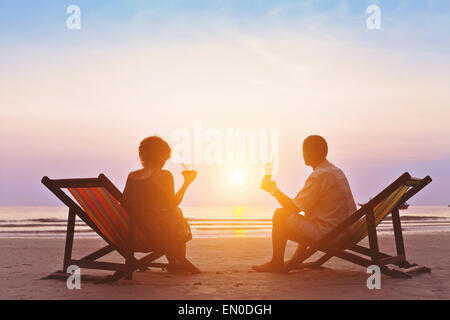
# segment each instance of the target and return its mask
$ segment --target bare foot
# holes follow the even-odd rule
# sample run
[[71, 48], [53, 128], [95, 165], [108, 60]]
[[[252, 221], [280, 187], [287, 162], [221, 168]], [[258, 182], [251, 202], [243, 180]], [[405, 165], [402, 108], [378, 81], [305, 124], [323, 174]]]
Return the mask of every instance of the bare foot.
[[252, 267], [255, 271], [262, 272], [278, 272], [283, 268], [284, 264], [282, 263], [270, 261], [270, 262], [258, 266], [254, 266]]
[[292, 268], [288, 265], [286, 264], [280, 268], [275, 272], [279, 273], [288, 273]]

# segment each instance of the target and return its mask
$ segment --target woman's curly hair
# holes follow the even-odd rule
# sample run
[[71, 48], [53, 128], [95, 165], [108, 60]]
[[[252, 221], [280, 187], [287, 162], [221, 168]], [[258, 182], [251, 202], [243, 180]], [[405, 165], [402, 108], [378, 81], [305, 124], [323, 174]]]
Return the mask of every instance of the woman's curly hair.
[[171, 154], [171, 149], [168, 143], [159, 136], [151, 136], [142, 140], [139, 146], [139, 155], [141, 162], [144, 167], [151, 167], [157, 165], [161, 165], [170, 158]]

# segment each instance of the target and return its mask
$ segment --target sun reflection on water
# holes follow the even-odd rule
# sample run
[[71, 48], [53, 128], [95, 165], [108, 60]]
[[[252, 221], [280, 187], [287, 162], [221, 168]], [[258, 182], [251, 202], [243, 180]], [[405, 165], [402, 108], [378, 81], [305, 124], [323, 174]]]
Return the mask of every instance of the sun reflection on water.
[[[242, 217], [242, 207], [239, 206], [235, 208], [235, 210], [236, 218], [241, 219]], [[235, 230], [235, 237], [244, 237], [244, 229], [240, 228]], [[242, 223], [241, 224], [242, 226]]]
[[235, 213], [237, 218], [242, 218], [242, 207], [238, 206], [240, 207], [236, 207], [235, 209]]

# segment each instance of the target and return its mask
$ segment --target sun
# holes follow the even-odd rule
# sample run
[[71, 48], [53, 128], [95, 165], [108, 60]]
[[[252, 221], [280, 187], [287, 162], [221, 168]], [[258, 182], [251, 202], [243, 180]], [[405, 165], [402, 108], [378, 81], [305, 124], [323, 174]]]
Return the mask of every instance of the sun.
[[243, 170], [239, 169], [234, 169], [230, 171], [229, 178], [231, 184], [236, 185], [242, 185], [245, 181], [245, 173]]

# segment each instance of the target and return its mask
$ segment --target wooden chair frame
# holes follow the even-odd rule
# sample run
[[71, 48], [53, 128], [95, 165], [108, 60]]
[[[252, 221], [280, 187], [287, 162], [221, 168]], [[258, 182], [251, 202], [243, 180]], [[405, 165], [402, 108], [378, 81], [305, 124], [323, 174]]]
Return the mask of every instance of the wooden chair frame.
[[[157, 263], [152, 262], [165, 254], [161, 251], [156, 250], [147, 252], [148, 254], [139, 260], [135, 258], [134, 244], [136, 237], [136, 224], [129, 214], [128, 236], [128, 248], [119, 248], [106, 237], [89, 217], [87, 213], [69, 196], [62, 189], [67, 188], [100, 187], [105, 188], [120, 203], [122, 199], [122, 194], [104, 174], [100, 174], [97, 178], [59, 179], [52, 180], [46, 176], [42, 178], [42, 183], [59, 199], [69, 208], [63, 265], [63, 270], [55, 273], [46, 278], [56, 278], [67, 277], [65, 270], [71, 265], [75, 265], [81, 268], [116, 271], [112, 277], [108, 277], [99, 282], [110, 282], [118, 280], [123, 277], [126, 279], [132, 279], [132, 275], [134, 271], [139, 269], [143, 270], [150, 267], [168, 269], [170, 264], [164, 263]], [[82, 220], [106, 242], [106, 246], [79, 259], [72, 259], [72, 252], [74, 237], [76, 215]], [[95, 261], [116, 250], [125, 260], [125, 263], [119, 263]]]
[[[412, 178], [408, 172], [404, 174], [364, 205], [338, 226], [323, 237], [317, 241], [309, 241], [304, 239], [306, 247], [304, 251], [292, 261], [285, 266], [284, 271], [288, 272], [293, 269], [301, 269], [310, 267], [315, 268], [319, 267], [333, 257], [337, 257], [364, 267], [375, 265], [379, 266], [382, 273], [395, 278], [408, 278], [417, 273], [431, 272], [430, 268], [410, 263], [406, 260], [406, 255], [402, 231], [399, 211], [398, 207], [404, 203], [417, 193], [433, 180], [428, 176], [422, 179]], [[391, 194], [398, 188], [406, 185], [411, 187], [391, 210], [383, 219], [390, 214], [392, 218], [397, 255], [393, 256], [382, 252], [379, 250], [377, 229], [375, 224], [374, 209], [377, 205]], [[338, 235], [342, 234], [346, 231], [357, 221], [365, 215], [369, 241], [369, 247], [364, 247], [358, 244], [361, 240], [344, 239], [336, 240]], [[305, 263], [306, 260], [318, 251], [323, 252], [322, 256], [313, 262]], [[393, 265], [399, 268], [392, 268], [387, 265]]]

